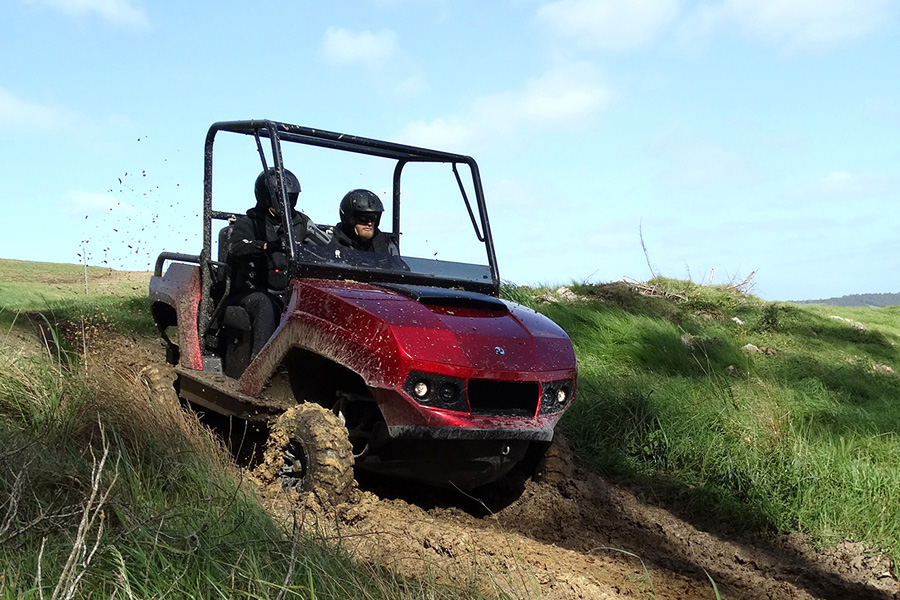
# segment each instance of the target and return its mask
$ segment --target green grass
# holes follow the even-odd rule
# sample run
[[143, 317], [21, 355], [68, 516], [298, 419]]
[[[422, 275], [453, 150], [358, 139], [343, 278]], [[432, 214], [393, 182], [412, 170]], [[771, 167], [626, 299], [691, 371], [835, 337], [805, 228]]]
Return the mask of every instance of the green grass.
[[10, 327], [20, 312], [28, 313], [39, 312], [55, 323], [68, 322], [80, 327], [109, 327], [121, 333], [132, 335], [153, 335], [155, 328], [149, 318], [149, 304], [148, 289], [150, 274], [143, 272], [121, 272], [99, 267], [87, 267], [87, 293], [85, 293], [85, 270], [82, 266], [9, 260], [0, 260], [0, 327]]
[[[81, 296], [123, 297], [146, 296], [149, 282], [150, 274], [142, 272], [123, 272], [101, 267], [87, 267], [86, 272], [82, 266], [77, 265], [8, 260], [0, 260], [0, 296], [5, 306], [24, 310], [41, 309], [49, 301], [62, 301], [77, 300]], [[84, 292], [87, 283], [87, 294]]]
[[0, 599], [60, 597], [72, 589], [76, 598], [142, 597], [211, 598], [271, 598], [336, 599], [399, 599], [477, 597], [478, 593], [406, 580], [354, 561], [336, 542], [315, 533], [285, 531], [273, 521], [240, 482], [220, 444], [187, 412], [151, 404], [140, 388], [110, 379], [102, 382], [102, 398], [80, 368], [66, 367], [44, 356], [24, 358], [11, 349], [0, 348], [0, 500]]
[[[546, 302], [551, 290], [504, 285], [503, 295], [537, 309], [559, 323], [571, 335], [579, 361], [579, 397], [560, 424], [580, 458], [610, 477], [653, 489], [654, 495], [701, 519], [759, 532], [803, 532], [820, 545], [847, 539], [868, 542], [900, 560], [900, 408], [900, 307], [864, 309], [767, 303], [732, 289], [659, 278], [651, 282], [659, 297], [644, 296], [625, 285], [572, 284], [577, 301]], [[356, 563], [333, 542], [308, 535], [298, 540], [275, 524], [238, 485], [220, 448], [185, 416], [157, 415], [134, 408], [135, 391], [89, 381], [64, 353], [18, 353], [0, 347], [0, 508], [0, 598], [39, 598], [38, 583], [49, 599], [57, 582], [66, 582], [65, 562], [79, 540], [79, 524], [94, 480], [104, 494], [101, 543], [78, 586], [78, 597], [140, 596], [261, 598], [278, 596], [306, 598], [456, 598], [474, 593], [402, 580], [375, 568]], [[81, 267], [0, 261], [0, 333], [10, 337], [22, 324], [21, 311], [46, 314], [50, 322], [98, 323], [138, 335], [152, 335], [146, 304], [146, 273], [127, 283], [110, 276], [110, 289], [84, 293]], [[93, 542], [101, 524], [100, 512], [81, 541]], [[93, 466], [106, 447], [109, 455], [98, 480]], [[742, 350], [751, 343], [764, 352]], [[32, 270], [15, 276], [19, 265]]]
[[[0, 495], [4, 509], [0, 515], [0, 598], [41, 598], [73, 589], [79, 598], [139, 597], [144, 598], [273, 598], [282, 592], [286, 598], [456, 598], [464, 592], [405, 580], [357, 563], [334, 542], [309, 533], [292, 535], [278, 527], [232, 474], [225, 453], [189, 414], [141, 404], [133, 389], [111, 389], [99, 400], [82, 374], [42, 360], [27, 360], [5, 355], [0, 373], [0, 457]], [[75, 566], [66, 564], [74, 556]]]
[[[698, 517], [760, 532], [806, 532], [815, 543], [825, 544], [847, 539], [866, 541], [900, 560], [900, 508], [896, 494], [900, 487], [900, 307], [865, 309], [768, 303], [726, 287], [710, 287], [659, 278], [650, 282], [662, 297], [641, 296], [622, 284], [570, 286], [580, 295], [576, 302], [542, 302], [548, 291], [519, 288], [508, 294], [551, 317], [571, 335], [579, 361], [579, 397], [560, 424], [580, 457], [610, 476], [651, 486], [681, 508]], [[747, 343], [763, 349], [763, 353], [741, 350]]]
[[86, 375], [76, 353], [57, 343], [52, 350], [22, 342], [27, 320], [43, 325], [48, 341], [61, 336], [52, 323], [109, 326], [123, 332], [150, 332], [145, 283], [115, 281], [108, 288], [84, 295], [83, 270], [76, 266], [0, 262], [4, 290], [0, 290], [0, 584], [0, 599], [77, 598], [210, 598], [393, 599], [408, 600], [482, 597], [477, 591], [408, 580], [353, 559], [338, 543], [313, 529], [299, 530], [275, 522], [243, 485], [222, 445], [190, 413], [152, 403], [142, 385], [112, 373]]

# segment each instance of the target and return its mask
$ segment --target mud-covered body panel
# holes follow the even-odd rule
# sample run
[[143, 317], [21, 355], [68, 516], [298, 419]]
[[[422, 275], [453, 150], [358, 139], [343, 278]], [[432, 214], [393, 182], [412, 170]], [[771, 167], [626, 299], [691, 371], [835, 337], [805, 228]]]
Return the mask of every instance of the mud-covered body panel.
[[[425, 305], [396, 292], [371, 284], [344, 281], [294, 280], [293, 296], [283, 321], [273, 339], [240, 379], [241, 392], [255, 397], [292, 345], [333, 360], [359, 374], [374, 394], [391, 436], [483, 438], [489, 431], [518, 439], [549, 439], [561, 412], [526, 417], [476, 416], [467, 411], [454, 411], [420, 405], [402, 388], [412, 370], [468, 381], [472, 379], [515, 382], [528, 381], [539, 383], [575, 379], [575, 357], [569, 339], [560, 328], [541, 315], [510, 302], [503, 311]], [[435, 431], [419, 431], [415, 428], [431, 428]], [[455, 430], [470, 429], [468, 434]]]
[[[339, 364], [358, 374], [373, 393], [392, 437], [485, 437], [486, 432], [504, 430], [513, 438], [549, 439], [561, 412], [524, 417], [476, 416], [469, 411], [449, 410], [424, 405], [413, 400], [403, 387], [411, 371], [422, 372], [467, 381], [474, 379], [513, 382], [529, 381], [539, 383], [575, 379], [575, 355], [568, 337], [557, 325], [532, 310], [507, 302], [502, 310], [446, 306], [429, 306], [394, 291], [372, 284], [338, 280], [294, 279], [291, 301], [273, 338], [238, 380], [238, 390], [245, 396], [259, 398], [272, 375], [292, 347], [301, 348]], [[173, 304], [180, 322], [195, 323], [199, 294], [197, 267], [174, 263], [163, 277], [154, 277], [151, 286], [153, 300]], [[202, 359], [195, 327], [179, 327], [181, 367], [202, 370]], [[470, 429], [470, 433], [454, 432], [458, 428]], [[431, 431], [419, 431], [415, 428], [435, 428]]]
[[151, 307], [161, 304], [173, 308], [177, 318], [180, 354], [179, 365], [192, 369], [202, 369], [202, 359], [197, 324], [201, 291], [199, 267], [174, 261], [162, 276], [151, 276], [150, 289], [150, 297]]
[[[498, 298], [501, 284], [479, 168], [473, 157], [267, 120], [215, 122], [207, 132], [204, 155], [203, 246], [197, 255], [161, 252], [151, 280], [151, 311], [166, 345], [166, 360], [177, 365], [175, 386], [184, 398], [231, 416], [266, 422], [296, 403], [314, 402], [342, 416], [358, 467], [431, 482], [469, 487], [494, 480], [553, 437], [554, 426], [576, 394], [576, 361], [571, 341], [557, 325], [534, 311]], [[227, 133], [257, 155], [262, 169], [274, 169], [277, 180], [268, 197], [286, 235], [281, 242], [290, 281], [290, 297], [279, 324], [266, 345], [254, 357], [252, 309], [232, 304], [235, 293], [243, 290], [227, 240], [241, 214], [231, 203], [234, 193], [213, 193], [230, 180], [213, 178], [216, 136]], [[312, 224], [316, 234], [295, 240], [286, 165], [302, 164], [313, 151], [351, 153], [361, 160], [325, 162], [358, 178], [386, 185], [389, 202], [380, 229], [394, 241], [399, 254], [387, 255], [332, 245], [328, 226]], [[422, 237], [424, 230], [415, 225], [429, 209], [429, 202], [401, 202], [401, 198], [438, 198], [472, 227], [454, 228], [454, 236]], [[331, 168], [306, 172], [311, 179], [334, 176]], [[230, 165], [241, 145], [229, 143], [224, 149]], [[169, 328], [177, 326], [177, 336], [169, 336]]]

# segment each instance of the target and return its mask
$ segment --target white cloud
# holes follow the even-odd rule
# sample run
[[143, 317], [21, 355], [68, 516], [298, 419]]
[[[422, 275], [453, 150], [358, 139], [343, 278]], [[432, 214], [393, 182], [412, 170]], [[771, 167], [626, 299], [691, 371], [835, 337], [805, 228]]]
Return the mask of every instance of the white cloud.
[[29, 3], [44, 5], [60, 11], [70, 16], [78, 16], [96, 14], [102, 18], [114, 24], [138, 28], [146, 28], [149, 24], [149, 20], [143, 8], [133, 6], [131, 0], [25, 0]]
[[499, 93], [475, 100], [466, 114], [412, 123], [405, 128], [402, 138], [419, 144], [459, 149], [485, 137], [510, 133], [517, 130], [546, 126], [568, 127], [581, 125], [606, 105], [613, 94], [604, 82], [598, 69], [587, 63], [570, 63], [556, 66], [537, 78], [527, 81], [522, 90]]
[[427, 81], [422, 75], [416, 61], [402, 51], [398, 44], [396, 35], [391, 29], [383, 29], [377, 32], [365, 31], [356, 33], [346, 29], [336, 28], [328, 28], [319, 49], [320, 54], [327, 62], [337, 65], [362, 67], [366, 72], [366, 76], [373, 87], [394, 98], [405, 99], [422, 95], [430, 89]]
[[446, 4], [446, 0], [372, 0], [374, 5], [380, 8], [386, 8], [405, 7], [411, 5], [429, 5], [442, 6]]
[[583, 47], [610, 50], [622, 50], [648, 43], [678, 16], [678, 0], [558, 0], [544, 5], [538, 10], [537, 18], [559, 36], [572, 39]]
[[512, 106], [520, 105], [520, 115], [514, 115], [515, 120], [526, 122], [558, 123], [562, 124], [580, 121], [590, 115], [607, 103], [611, 95], [609, 89], [602, 83], [599, 71], [588, 63], [577, 63], [555, 68], [549, 71], [539, 78], [527, 82], [524, 92], [517, 98], [512, 98]]
[[0, 130], [14, 130], [23, 131], [28, 129], [45, 131], [50, 130], [65, 130], [71, 128], [84, 121], [85, 117], [65, 108], [42, 104], [28, 102], [23, 100], [7, 90], [0, 88]]
[[867, 113], [878, 119], [890, 122], [895, 122], [900, 121], [900, 102], [897, 98], [884, 95], [880, 95], [869, 98], [865, 103], [864, 106]]
[[421, 76], [413, 74], [395, 83], [393, 87], [394, 94], [398, 97], [407, 98], [419, 96], [428, 92], [430, 89], [428, 82]]
[[398, 52], [396, 35], [391, 29], [383, 29], [376, 33], [365, 31], [357, 33], [341, 28], [329, 28], [326, 32], [321, 48], [323, 56], [331, 62], [341, 64], [363, 64], [369, 66], [377, 66], [386, 64]]
[[471, 123], [459, 118], [453, 117], [447, 119], [440, 118], [429, 121], [416, 121], [408, 124], [398, 138], [406, 142], [448, 150], [465, 148], [471, 145], [478, 133], [478, 128]]
[[887, 178], [870, 175], [859, 175], [841, 171], [834, 171], [817, 181], [794, 191], [791, 195], [796, 199], [806, 202], [839, 201], [856, 200], [876, 196], [880, 196], [892, 192], [896, 192], [900, 186], [897, 181], [893, 181]]
[[115, 197], [107, 194], [102, 194], [80, 191], [70, 191], [65, 194], [64, 199], [66, 203], [65, 211], [71, 215], [83, 216], [94, 215], [106, 215], [113, 212], [118, 216], [139, 214], [140, 210], [132, 205], [122, 202]]
[[700, 139], [676, 130], [666, 135], [659, 145], [663, 156], [669, 160], [669, 169], [662, 175], [661, 183], [669, 188], [684, 189], [693, 189], [707, 187], [743, 185], [757, 180], [759, 176], [757, 168], [743, 156], [713, 141]]
[[486, 186], [485, 194], [491, 198], [491, 210], [499, 214], [505, 211], [516, 214], [525, 214], [525, 218], [531, 218], [533, 210], [546, 207], [548, 203], [543, 190], [535, 187], [532, 183], [519, 180], [501, 180]]
[[825, 45], [849, 39], [859, 38], [875, 30], [888, 21], [892, 10], [889, 0], [725, 0], [720, 3], [701, 7], [692, 18], [694, 28], [707, 32], [714, 31], [726, 26], [736, 26], [752, 36], [785, 44], [790, 48]]

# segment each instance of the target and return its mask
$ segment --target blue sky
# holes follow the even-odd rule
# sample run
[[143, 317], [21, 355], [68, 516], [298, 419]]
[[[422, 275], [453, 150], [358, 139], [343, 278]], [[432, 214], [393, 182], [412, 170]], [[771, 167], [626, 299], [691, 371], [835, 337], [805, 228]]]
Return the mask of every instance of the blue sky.
[[488, 2], [437, 0], [370, 0], [336, 3], [284, 0], [201, 3], [136, 0], [9, 0], [0, 6], [0, 189], [6, 226], [0, 240], [0, 257], [90, 264], [148, 270], [161, 250], [199, 252], [203, 146], [206, 130], [214, 121], [264, 118], [470, 154], [481, 167], [503, 278], [521, 284], [648, 279], [654, 273], [706, 283], [740, 281], [755, 271], [753, 293], [770, 300], [818, 298], [848, 294], [900, 291], [900, 3], [896, 0], [515, 0]]

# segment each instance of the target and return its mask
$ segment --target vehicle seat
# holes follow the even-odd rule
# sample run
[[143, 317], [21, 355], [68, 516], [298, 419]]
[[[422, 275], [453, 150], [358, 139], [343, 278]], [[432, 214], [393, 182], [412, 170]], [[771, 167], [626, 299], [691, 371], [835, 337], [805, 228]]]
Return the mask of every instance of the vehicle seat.
[[217, 260], [221, 263], [226, 263], [228, 256], [228, 249], [230, 245], [230, 241], [234, 226], [235, 218], [233, 217], [229, 219], [229, 224], [221, 229], [218, 234], [218, 241]]
[[252, 346], [252, 325], [249, 313], [244, 307], [237, 305], [230, 305], [225, 308], [223, 320], [222, 334], [224, 338], [223, 359], [223, 369], [226, 375], [233, 378], [238, 378], [250, 363]]
[[211, 303], [210, 307], [211, 315], [205, 341], [208, 349], [221, 355], [228, 347], [223, 345], [222, 332], [225, 316], [226, 303], [231, 292], [232, 274], [232, 266], [228, 260], [228, 250], [235, 220], [233, 216], [229, 219], [229, 223], [218, 232], [218, 244], [216, 260], [210, 261], [208, 271], [210, 286], [209, 290]]

